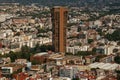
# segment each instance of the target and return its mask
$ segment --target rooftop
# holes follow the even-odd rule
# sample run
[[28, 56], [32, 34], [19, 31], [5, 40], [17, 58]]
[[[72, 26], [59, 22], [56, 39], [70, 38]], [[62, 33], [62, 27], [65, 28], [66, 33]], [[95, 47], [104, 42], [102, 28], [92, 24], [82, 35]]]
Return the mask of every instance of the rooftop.
[[42, 53], [38, 53], [33, 56], [42, 56], [48, 54], [47, 52], [40, 52]]
[[98, 68], [106, 70], [115, 70], [119, 65], [120, 64], [112, 63], [114, 64], [110, 63], [104, 63], [100, 62], [102, 63], [95, 62], [95, 63], [89, 65], [90, 68]]

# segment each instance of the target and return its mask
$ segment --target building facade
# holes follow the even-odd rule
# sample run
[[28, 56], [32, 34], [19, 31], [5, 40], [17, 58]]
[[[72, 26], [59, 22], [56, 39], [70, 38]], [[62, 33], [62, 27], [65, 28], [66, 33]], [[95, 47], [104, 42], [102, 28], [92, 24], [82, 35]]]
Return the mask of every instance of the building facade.
[[62, 53], [66, 52], [66, 32], [67, 22], [68, 16], [68, 12], [67, 8], [63, 7], [56, 6], [57, 7], [53, 7], [51, 10], [52, 19], [53, 31], [53, 39], [52, 40], [55, 52], [64, 52]]

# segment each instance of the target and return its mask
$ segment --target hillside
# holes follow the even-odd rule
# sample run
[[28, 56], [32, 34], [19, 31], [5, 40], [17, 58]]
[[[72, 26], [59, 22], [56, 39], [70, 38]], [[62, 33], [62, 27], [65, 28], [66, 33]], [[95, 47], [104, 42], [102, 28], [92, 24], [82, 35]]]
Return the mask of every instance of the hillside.
[[38, 3], [41, 5], [50, 5], [48, 6], [57, 5], [72, 5], [77, 6], [75, 5], [79, 6], [87, 4], [92, 5], [97, 5], [95, 4], [100, 5], [102, 5], [107, 4], [113, 2], [111, 3], [116, 3], [120, 2], [120, 0], [0, 0], [0, 3], [14, 3], [12, 2], [16, 3], [25, 4]]

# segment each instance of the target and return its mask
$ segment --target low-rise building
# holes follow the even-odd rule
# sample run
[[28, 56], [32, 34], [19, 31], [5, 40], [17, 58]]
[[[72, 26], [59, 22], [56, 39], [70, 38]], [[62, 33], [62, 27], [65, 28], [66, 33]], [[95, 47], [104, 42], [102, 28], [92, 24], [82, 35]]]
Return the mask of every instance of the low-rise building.
[[95, 49], [97, 49], [96, 52], [102, 54], [108, 55], [113, 54], [113, 50], [115, 49], [115, 46], [109, 46], [111, 45], [105, 46], [107, 45], [103, 46], [100, 46]]
[[74, 54], [78, 52], [79, 51], [87, 51], [89, 47], [88, 45], [83, 45], [85, 46], [78, 46], [68, 47], [66, 48], [66, 52]]
[[66, 67], [68, 66], [61, 68], [59, 71], [60, 78], [61, 77], [67, 77], [73, 79], [75, 75], [78, 71], [76, 68], [72, 67]]
[[15, 72], [23, 72], [26, 66], [26, 65], [21, 64], [23, 65], [19, 64], [16, 64], [12, 63], [11, 64], [7, 64], [1, 67], [2, 75], [10, 75], [14, 73]]

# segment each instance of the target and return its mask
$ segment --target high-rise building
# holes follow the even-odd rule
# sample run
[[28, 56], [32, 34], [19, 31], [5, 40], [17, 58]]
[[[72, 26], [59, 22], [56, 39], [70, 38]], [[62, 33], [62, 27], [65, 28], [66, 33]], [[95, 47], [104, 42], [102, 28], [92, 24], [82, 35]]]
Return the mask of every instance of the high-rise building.
[[51, 11], [52, 18], [53, 32], [53, 39], [52, 40], [55, 52], [60, 52], [65, 53], [66, 51], [66, 31], [67, 23], [68, 15], [68, 11], [66, 7], [56, 6], [52, 8]]

